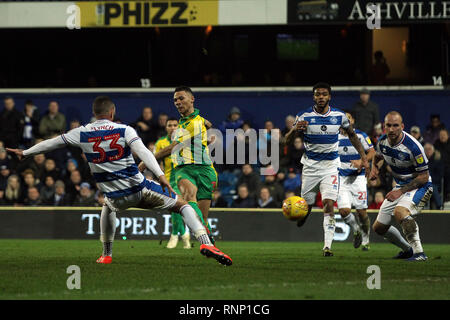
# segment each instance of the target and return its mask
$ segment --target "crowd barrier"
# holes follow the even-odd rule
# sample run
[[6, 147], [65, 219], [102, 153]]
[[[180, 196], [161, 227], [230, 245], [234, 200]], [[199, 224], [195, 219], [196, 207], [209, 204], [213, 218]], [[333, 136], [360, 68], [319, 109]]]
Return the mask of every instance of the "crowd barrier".
[[[298, 228], [295, 222], [288, 221], [282, 214], [281, 209], [246, 209], [212, 208], [208, 219], [214, 235], [218, 240], [229, 241], [304, 241], [319, 242], [323, 241], [323, 219], [322, 210], [314, 208], [312, 214], [302, 228]], [[0, 239], [99, 239], [99, 221], [101, 209], [97, 207], [2, 207], [0, 211]], [[146, 210], [131, 208], [116, 215], [117, 222], [116, 239], [136, 239], [168, 240], [171, 230], [171, 214], [161, 214]], [[450, 243], [449, 227], [450, 223], [450, 210], [424, 210], [416, 218], [420, 228], [420, 235], [423, 243]], [[349, 226], [345, 224], [340, 216], [336, 213], [336, 224], [335, 241], [353, 241]], [[372, 232], [370, 236], [371, 242], [382, 242], [386, 240]], [[378, 210], [368, 210], [372, 224], [375, 219]]]

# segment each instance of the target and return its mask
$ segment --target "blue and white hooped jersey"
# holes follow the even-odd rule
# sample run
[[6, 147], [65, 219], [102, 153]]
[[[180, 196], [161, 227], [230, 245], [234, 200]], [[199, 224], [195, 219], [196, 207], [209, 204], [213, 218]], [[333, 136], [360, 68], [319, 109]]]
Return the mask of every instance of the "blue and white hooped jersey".
[[[376, 151], [378, 155], [382, 155], [387, 164], [391, 167], [394, 179], [398, 185], [403, 185], [409, 183], [414, 178], [414, 174], [428, 170], [428, 160], [421, 144], [412, 136], [404, 131], [402, 132], [403, 138], [397, 145], [391, 146], [388, 141], [387, 135], [382, 135], [379, 140], [376, 147]], [[431, 182], [431, 175], [429, 178], [429, 182]]]
[[101, 191], [109, 198], [116, 198], [129, 195], [140, 191], [144, 186], [145, 178], [138, 169], [131, 152], [130, 145], [140, 138], [132, 127], [102, 119], [86, 125], [81, 126], [61, 135], [65, 143], [81, 148], [87, 159], [91, 172]]
[[[358, 152], [351, 142], [349, 138], [343, 134], [339, 134], [339, 150], [340, 162], [339, 175], [344, 176], [365, 175], [365, 169], [362, 169], [359, 174], [358, 171], [355, 167], [351, 166], [351, 160], [360, 160], [361, 158]], [[366, 133], [356, 129], [355, 128], [355, 132], [361, 143], [363, 147], [366, 152], [371, 148], [373, 148], [373, 145], [370, 139]]]
[[308, 121], [307, 129], [304, 132], [304, 138], [305, 152], [301, 160], [303, 167], [303, 174], [307, 174], [314, 175], [336, 171], [340, 165], [340, 161], [338, 151], [338, 147], [339, 143], [338, 138], [340, 128], [348, 128], [350, 124], [348, 119], [343, 111], [329, 106], [329, 111], [325, 114], [316, 113], [314, 106], [297, 114], [294, 126], [300, 121]]

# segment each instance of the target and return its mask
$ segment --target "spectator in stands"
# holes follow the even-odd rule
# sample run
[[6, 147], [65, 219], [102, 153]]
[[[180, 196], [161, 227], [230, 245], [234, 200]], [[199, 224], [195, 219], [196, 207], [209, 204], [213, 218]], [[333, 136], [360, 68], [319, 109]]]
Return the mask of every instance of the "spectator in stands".
[[374, 125], [374, 130], [372, 135], [370, 137], [371, 141], [372, 139], [372, 144], [375, 146], [377, 143], [379, 139], [384, 133], [384, 131], [381, 123]]
[[65, 185], [63, 181], [59, 180], [55, 182], [55, 192], [53, 197], [50, 202], [45, 204], [56, 206], [71, 206], [73, 202], [71, 197], [70, 196], [70, 195], [65, 192]]
[[5, 189], [7, 184], [7, 181], [11, 173], [11, 172], [8, 166], [6, 165], [0, 165], [0, 189]]
[[4, 109], [0, 113], [0, 140], [4, 142], [5, 147], [13, 148], [17, 148], [21, 141], [23, 133], [24, 122], [23, 118], [22, 113], [15, 108], [15, 103], [13, 98], [9, 96], [4, 98]]
[[39, 191], [37, 187], [29, 187], [27, 191], [27, 195], [24, 200], [24, 205], [29, 207], [38, 206], [42, 204], [42, 200], [41, 200]]
[[374, 102], [370, 100], [370, 91], [364, 87], [360, 92], [360, 100], [354, 104], [351, 114], [354, 116], [355, 122], [355, 128], [360, 130], [366, 133], [367, 135], [372, 136], [375, 125], [380, 124], [379, 106]]
[[298, 195], [294, 192], [292, 191], [287, 191], [285, 192], [285, 196], [284, 198], [286, 199], [290, 197]]
[[35, 174], [36, 179], [42, 180], [43, 176], [44, 176], [45, 166], [45, 161], [46, 159], [44, 154], [39, 154], [34, 156], [31, 162], [27, 167], [33, 170]]
[[254, 198], [249, 195], [249, 191], [247, 185], [243, 184], [238, 187], [238, 198], [234, 200], [231, 206], [233, 208], [254, 208], [256, 207], [256, 203], [254, 199]]
[[301, 176], [300, 174], [295, 168], [291, 167], [290, 169], [289, 167], [289, 172], [287, 178], [284, 182], [284, 189], [288, 191], [292, 191], [298, 194], [300, 194], [301, 188]]
[[225, 208], [229, 206], [228, 205], [227, 201], [223, 198], [219, 189], [215, 189], [213, 193], [213, 198], [211, 203], [211, 207]]
[[447, 129], [441, 129], [439, 133], [439, 139], [435, 142], [434, 146], [436, 150], [438, 150], [441, 154], [441, 158], [444, 165], [444, 197], [445, 201], [450, 201], [450, 147], [449, 134]]
[[5, 191], [1, 186], [0, 189], [0, 206], [5, 205], [5, 198], [4, 200]]
[[266, 187], [262, 187], [260, 191], [258, 200], [257, 202], [258, 208], [280, 208], [280, 204], [273, 199], [268, 188]]
[[425, 144], [424, 139], [421, 134], [420, 128], [417, 126], [412, 126], [410, 130], [410, 134], [423, 145]]
[[262, 185], [262, 187], [267, 187], [270, 191], [270, 193], [276, 202], [281, 203], [284, 199], [284, 190], [282, 185], [277, 181], [276, 180], [276, 173], [270, 175], [266, 175], [264, 181]]
[[24, 148], [26, 149], [32, 146], [34, 143], [35, 138], [39, 136], [39, 112], [37, 108], [33, 103], [32, 100], [26, 100], [24, 110], [23, 112], [24, 126], [22, 138], [22, 143]]
[[3, 165], [9, 166], [12, 161], [5, 148], [1, 147], [0, 148], [0, 166]]
[[244, 123], [244, 121], [241, 117], [241, 113], [240, 109], [236, 107], [232, 107], [228, 116], [227, 120], [223, 121], [218, 127], [224, 136], [225, 138], [226, 133], [226, 129], [231, 129], [235, 130], [239, 128], [241, 128]]
[[269, 156], [271, 155], [272, 139], [272, 137], [276, 137], [276, 132], [274, 131], [278, 131], [278, 144], [280, 143], [280, 139], [279, 141], [280, 136], [279, 129], [274, 127], [274, 123], [270, 120], [266, 120], [264, 124], [264, 129], [266, 130], [265, 134], [259, 135], [258, 144], [258, 153], [259, 151], [260, 153], [262, 149], [263, 154], [267, 154]]
[[13, 174], [14, 175], [10, 175], [7, 181], [7, 185], [5, 191], [4, 200], [5, 198], [5, 204], [10, 205], [15, 205], [13, 206], [22, 205], [24, 201], [24, 199], [23, 188], [22, 188], [19, 177], [17, 175]]
[[368, 208], [371, 209], [380, 209], [381, 206], [384, 200], [385, 200], [384, 195], [382, 191], [379, 191], [375, 193], [374, 200], [369, 206]]
[[79, 193], [75, 199], [73, 205], [76, 206], [84, 207], [95, 206], [96, 204], [95, 194], [91, 188], [90, 184], [86, 182], [84, 182], [80, 184], [80, 189]]
[[374, 53], [375, 63], [372, 65], [370, 77], [370, 83], [376, 85], [382, 85], [386, 84], [386, 78], [389, 73], [390, 73], [390, 69], [387, 63], [382, 51], [377, 51]]
[[291, 130], [293, 125], [295, 121], [295, 117], [292, 115], [288, 115], [285, 119], [285, 127], [281, 132], [281, 136], [283, 137]]
[[81, 174], [79, 170], [74, 170], [71, 172], [70, 179], [65, 183], [66, 187], [66, 191], [69, 195], [71, 199], [75, 199], [77, 195], [78, 195], [80, 190], [80, 186], [82, 182], [82, 178]]
[[46, 204], [51, 202], [53, 200], [55, 192], [55, 181], [52, 175], [46, 175], [44, 179], [44, 183], [42, 187], [39, 189], [40, 193], [41, 201]]
[[26, 169], [26, 170], [22, 172], [22, 174], [24, 185], [24, 189], [28, 189], [32, 187], [35, 187], [40, 188], [41, 186], [40, 181], [36, 179], [35, 174], [32, 169]]
[[49, 158], [45, 160], [44, 164], [44, 168], [43, 177], [50, 175], [53, 177], [54, 181], [58, 180], [62, 178], [60, 170], [56, 166], [56, 164], [54, 160], [50, 158]]
[[165, 113], [161, 113], [158, 115], [157, 132], [157, 139], [158, 139], [166, 135], [166, 124], [169, 118], [169, 116]]
[[241, 175], [238, 180], [237, 183], [238, 186], [245, 184], [247, 186], [251, 186], [251, 187], [249, 191], [250, 197], [256, 198], [262, 183], [261, 184], [261, 179], [259, 174], [253, 171], [253, 169], [252, 165], [248, 164], [244, 164], [241, 169], [242, 171]]
[[142, 109], [141, 115], [134, 123], [130, 125], [135, 128], [139, 136], [142, 140], [145, 146], [147, 146], [149, 142], [156, 142], [157, 138], [158, 127], [153, 118], [153, 112], [151, 107], [147, 106]]
[[427, 142], [424, 147], [425, 154], [428, 160], [428, 166], [430, 175], [432, 179], [433, 188], [433, 192], [432, 197], [430, 203], [432, 209], [441, 209], [442, 205], [443, 205], [442, 200], [441, 193], [442, 191], [441, 184], [444, 178], [444, 165], [441, 159], [441, 155], [440, 151], [436, 150], [432, 144]]
[[[223, 143], [224, 151], [226, 152], [230, 146], [233, 142], [234, 141], [227, 141], [226, 136], [226, 131], [227, 129], [231, 129], [235, 130], [239, 128], [241, 128], [244, 123], [244, 121], [241, 117], [241, 113], [240, 109], [236, 107], [232, 107], [228, 116], [228, 118], [219, 125], [218, 128], [222, 133], [223, 137]], [[236, 157], [236, 152], [235, 155]]]
[[280, 165], [288, 167], [292, 167], [294, 168], [299, 172], [301, 172], [303, 166], [301, 162], [301, 159], [305, 151], [303, 141], [304, 140], [300, 137], [296, 137], [291, 145], [288, 145], [287, 153], [286, 153], [285, 157], [281, 158]]
[[442, 123], [440, 119], [440, 115], [436, 114], [432, 114], [430, 117], [430, 124], [426, 126], [426, 131], [424, 135], [424, 140], [425, 142], [429, 142], [433, 144], [439, 139], [440, 131], [440, 130], [445, 129], [445, 124]]
[[46, 115], [44, 115], [40, 121], [39, 128], [39, 132], [40, 136], [44, 139], [48, 139], [60, 134], [64, 133], [66, 129], [66, 120], [65, 115], [59, 112], [59, 104], [55, 101], [51, 101], [48, 106], [48, 111]]

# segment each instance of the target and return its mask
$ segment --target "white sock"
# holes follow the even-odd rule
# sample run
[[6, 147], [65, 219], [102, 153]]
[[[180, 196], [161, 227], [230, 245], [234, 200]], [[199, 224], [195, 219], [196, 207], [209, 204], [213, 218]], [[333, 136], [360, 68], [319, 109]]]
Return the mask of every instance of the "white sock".
[[354, 232], [360, 231], [360, 228], [356, 220], [354, 215], [351, 213], [345, 217], [343, 218], [344, 222], [350, 226]]
[[323, 224], [324, 232], [324, 249], [327, 248], [331, 249], [331, 246], [333, 239], [335, 231], [335, 221], [334, 216], [332, 217], [331, 215], [327, 214], [325, 215], [324, 216]]
[[401, 224], [403, 231], [408, 242], [413, 249], [414, 254], [423, 252], [423, 250], [420, 239], [419, 234], [419, 228], [416, 222], [411, 216], [407, 216], [406, 218], [402, 220], [400, 224]]
[[111, 210], [106, 204], [102, 208], [100, 220], [100, 239], [103, 243], [103, 256], [108, 256], [106, 255], [112, 256], [112, 243], [114, 239], [116, 228], [116, 212]]
[[404, 251], [407, 251], [410, 247], [410, 246], [407, 241], [403, 238], [399, 230], [392, 226], [390, 226], [388, 230], [383, 236], [390, 242], [399, 247]]
[[194, 235], [198, 241], [202, 244], [212, 245], [212, 244], [208, 236], [205, 228], [202, 224], [195, 211], [189, 204], [187, 204], [180, 208], [180, 212], [182, 215], [186, 225], [188, 226], [190, 230], [194, 230]]

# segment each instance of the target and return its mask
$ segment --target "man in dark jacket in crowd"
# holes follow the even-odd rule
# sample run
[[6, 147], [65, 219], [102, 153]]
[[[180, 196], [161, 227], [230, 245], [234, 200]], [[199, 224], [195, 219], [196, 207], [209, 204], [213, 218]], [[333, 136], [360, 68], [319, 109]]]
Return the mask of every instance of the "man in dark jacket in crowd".
[[236, 208], [254, 208], [256, 207], [256, 203], [254, 198], [249, 195], [249, 193], [247, 185], [243, 184], [238, 187], [238, 198], [234, 200], [231, 206], [231, 207]]
[[249, 193], [251, 197], [256, 198], [259, 192], [262, 183], [261, 180], [260, 175], [253, 171], [252, 165], [248, 164], [244, 164], [242, 167], [242, 174], [239, 178], [237, 182], [238, 187], [239, 186], [243, 184], [244, 184], [250, 187]]
[[366, 133], [371, 136], [374, 129], [374, 126], [380, 123], [379, 108], [377, 104], [370, 100], [370, 91], [364, 87], [360, 92], [360, 100], [353, 106], [352, 113], [354, 115], [355, 123], [355, 129], [358, 129]]
[[12, 148], [16, 148], [18, 147], [22, 137], [24, 124], [23, 114], [15, 108], [15, 103], [13, 98], [9, 96], [4, 98], [4, 109], [0, 113], [0, 141], [3, 141], [5, 146]]

